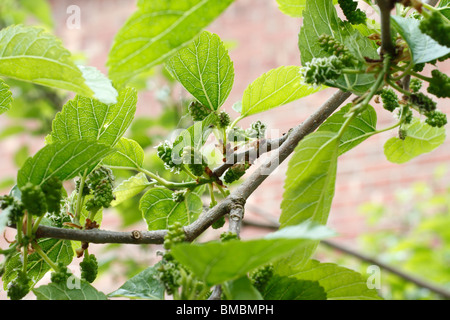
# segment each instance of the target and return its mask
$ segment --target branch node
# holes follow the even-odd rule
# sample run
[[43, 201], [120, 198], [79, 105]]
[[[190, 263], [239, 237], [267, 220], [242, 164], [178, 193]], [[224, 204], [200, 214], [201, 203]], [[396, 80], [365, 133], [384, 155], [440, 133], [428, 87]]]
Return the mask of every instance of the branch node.
[[138, 230], [133, 230], [131, 233], [131, 237], [135, 240], [140, 240], [142, 237], [142, 233]]

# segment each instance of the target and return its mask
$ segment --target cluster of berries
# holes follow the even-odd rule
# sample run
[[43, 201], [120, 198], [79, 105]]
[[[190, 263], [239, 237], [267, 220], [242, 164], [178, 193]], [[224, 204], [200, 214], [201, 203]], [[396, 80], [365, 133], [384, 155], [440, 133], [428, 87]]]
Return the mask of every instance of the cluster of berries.
[[[443, 127], [447, 122], [447, 118], [445, 114], [438, 110], [436, 110], [436, 102], [426, 95], [418, 91], [421, 85], [415, 82], [412, 89], [413, 93], [409, 97], [409, 105], [418, 111], [418, 112], [426, 117], [426, 123], [433, 127]], [[405, 106], [400, 107], [400, 105], [397, 94], [391, 89], [384, 88], [379, 92], [385, 109], [391, 112], [398, 108], [401, 109], [400, 113], [404, 119], [404, 123], [410, 123], [412, 119], [412, 113], [409, 107]]]
[[[91, 212], [96, 212], [102, 208], [106, 208], [110, 207], [111, 203], [115, 198], [113, 193], [114, 187], [114, 177], [111, 169], [101, 166], [92, 171], [88, 176], [86, 180], [86, 185], [90, 191], [88, 192], [94, 196], [86, 202], [86, 209]], [[83, 189], [83, 194], [85, 191]]]
[[339, 5], [347, 19], [351, 24], [360, 24], [365, 23], [367, 18], [366, 14], [362, 10], [357, 8], [358, 4], [357, 1], [349, 0], [338, 0]]
[[419, 28], [421, 32], [428, 35], [441, 45], [445, 46], [450, 47], [450, 24], [448, 19], [444, 16], [442, 14], [439, 10], [434, 10], [430, 13], [423, 12], [424, 17], [419, 24]]
[[47, 180], [41, 185], [35, 185], [30, 182], [26, 183], [23, 187], [20, 188], [21, 194], [21, 201], [25, 209], [31, 214], [35, 216], [41, 216], [48, 212], [56, 214], [60, 213], [62, 194], [62, 182], [56, 177], [52, 177]]

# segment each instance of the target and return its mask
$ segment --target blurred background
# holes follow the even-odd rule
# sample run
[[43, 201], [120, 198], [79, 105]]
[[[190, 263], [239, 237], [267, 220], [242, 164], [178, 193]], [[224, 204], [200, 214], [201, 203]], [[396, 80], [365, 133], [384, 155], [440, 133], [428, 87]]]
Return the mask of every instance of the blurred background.
[[[436, 150], [399, 166], [386, 161], [383, 151], [384, 142], [397, 132], [386, 132], [372, 137], [339, 159], [336, 191], [328, 225], [339, 234], [333, 241], [397, 267], [409, 273], [450, 289], [450, 209], [450, 144], [448, 140]], [[243, 91], [254, 80], [264, 73], [282, 65], [300, 65], [300, 57], [297, 42], [301, 19], [288, 17], [279, 11], [275, 0], [236, 0], [207, 30], [218, 34], [226, 44], [235, 69], [234, 86], [224, 108], [234, 118], [238, 114], [231, 109], [233, 104], [241, 99]], [[135, 9], [135, 0], [2, 0], [0, 4], [0, 27], [21, 23], [40, 26], [57, 35], [79, 63], [94, 66], [107, 75], [106, 60], [115, 34]], [[67, 100], [73, 97], [70, 93], [6, 79], [12, 89], [14, 100], [11, 110], [0, 117], [0, 191], [3, 195], [14, 185], [16, 173], [27, 158], [44, 146], [44, 138], [51, 130], [51, 121]], [[126, 136], [139, 142], [146, 151], [146, 166], [151, 171], [165, 174], [161, 163], [156, 156], [153, 147], [167, 138], [175, 128], [183, 128], [191, 125], [190, 118], [185, 116], [187, 106], [192, 99], [170, 76], [162, 67], [157, 67], [129, 83], [139, 90], [136, 118]], [[154, 252], [159, 246], [140, 246], [92, 245], [97, 252], [103, 270], [109, 269], [93, 284], [100, 290], [108, 293], [118, 288], [125, 280], [142, 270], [156, 259]], [[240, 124], [247, 128], [254, 120], [261, 120], [271, 130], [278, 130], [280, 135], [302, 122], [336, 90], [330, 88], [277, 109], [244, 119]], [[279, 217], [287, 160], [261, 186], [250, 198], [246, 207], [246, 220], [261, 223], [270, 223]], [[145, 228], [141, 220], [137, 199], [132, 199], [116, 208], [104, 212], [102, 228], [114, 230]], [[389, 299], [430, 299], [439, 298], [435, 294], [382, 271], [382, 295]], [[324, 246], [319, 249], [316, 258], [328, 262], [338, 262], [366, 275], [367, 265], [358, 260]], [[378, 115], [378, 128], [387, 127], [395, 122], [390, 113], [374, 102]], [[254, 237], [269, 231], [263, 228], [245, 227], [242, 234], [243, 238]], [[80, 26], [68, 24], [74, 5], [80, 9]], [[439, 109], [450, 115], [450, 103], [441, 99], [438, 103]], [[7, 247], [7, 240], [15, 235], [9, 230], [0, 240], [0, 247]], [[449, 62], [438, 65], [441, 71], [448, 74], [450, 67]], [[129, 177], [130, 173], [117, 172], [118, 180]], [[0, 298], [5, 299], [5, 293], [0, 288]], [[170, 176], [169, 179], [182, 179], [182, 176]]]

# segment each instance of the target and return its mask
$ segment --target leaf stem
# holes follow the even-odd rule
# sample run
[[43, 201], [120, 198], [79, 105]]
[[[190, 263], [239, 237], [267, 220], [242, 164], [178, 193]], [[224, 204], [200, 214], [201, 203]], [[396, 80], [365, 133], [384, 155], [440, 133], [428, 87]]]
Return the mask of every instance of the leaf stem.
[[203, 184], [212, 182], [212, 179], [199, 179], [195, 181], [183, 182], [174, 182], [168, 181], [149, 171], [144, 168], [138, 167], [140, 168], [133, 167], [111, 166], [106, 166], [112, 169], [116, 169], [127, 170], [137, 171], [145, 174], [152, 179], [157, 181], [157, 183], [171, 190], [176, 189], [194, 188], [198, 186]]
[[24, 217], [20, 217], [20, 218], [17, 229], [17, 243], [22, 243], [22, 238], [23, 240], [22, 234], [23, 218]]
[[409, 65], [404, 69], [403, 69], [397, 67], [393, 67], [397, 69], [397, 70], [401, 70], [403, 71], [401, 75], [397, 77], [393, 77], [392, 80], [396, 81], [400, 80], [406, 76], [410, 75], [410, 72], [414, 66], [414, 63], [411, 61]]
[[362, 74], [375, 73], [378, 71], [373, 70], [368, 72], [364, 70], [360, 70], [350, 69], [345, 68], [341, 70], [342, 73], [349, 74]]
[[211, 208], [217, 205], [217, 202], [214, 195], [213, 184], [211, 183], [208, 184], [209, 190], [211, 201], [211, 206], [210, 206]]
[[229, 195], [229, 191], [224, 190], [224, 188], [220, 185], [218, 183], [214, 184], [216, 185], [218, 189], [221, 193], [223, 197], [227, 197]]
[[75, 222], [79, 222], [79, 220], [81, 213], [81, 208], [83, 204], [84, 199], [83, 192], [87, 176], [87, 169], [86, 169], [83, 174], [81, 178], [78, 192], [77, 197], [76, 209], [75, 216]]
[[410, 92], [406, 90], [405, 90], [393, 82], [394, 81], [389, 80], [387, 81], [389, 85], [398, 91], [402, 93], [407, 96], [410, 96], [411, 94], [411, 92]]
[[[26, 225], [26, 235], [28, 239], [28, 242], [31, 238], [32, 234], [32, 216], [31, 214], [27, 212], [26, 214], [27, 218]], [[28, 244], [27, 242], [24, 246], [23, 257], [23, 271], [25, 274], [27, 269], [28, 255]]]
[[412, 70], [408, 71], [409, 75], [413, 76], [425, 81], [430, 82], [433, 80], [432, 78], [424, 76]]
[[362, 112], [367, 105], [368, 105], [370, 101], [377, 92], [384, 84], [385, 78], [388, 74], [388, 72], [390, 69], [390, 65], [391, 57], [387, 54], [386, 53], [383, 63], [383, 68], [379, 74], [378, 73], [378, 77], [376, 81], [372, 86], [369, 92], [368, 92], [363, 96], [361, 97], [363, 100], [350, 110], [355, 112]]
[[44, 217], [44, 215], [40, 216], [35, 220], [35, 221], [33, 225], [32, 234], [34, 234], [37, 230], [39, 226], [40, 223]]
[[229, 127], [232, 128], [234, 128], [238, 122], [242, 120], [242, 119], [246, 117], [243, 115], [241, 115], [233, 121]]
[[193, 175], [189, 169], [187, 168], [185, 164], [182, 164], [182, 170], [190, 177], [194, 180], [198, 179], [197, 178], [197, 177]]
[[33, 242], [33, 244], [32, 245], [36, 253], [38, 253], [43, 259], [53, 270], [58, 271], [59, 269], [58, 265], [54, 263], [42, 249], [37, 243], [38, 242]]

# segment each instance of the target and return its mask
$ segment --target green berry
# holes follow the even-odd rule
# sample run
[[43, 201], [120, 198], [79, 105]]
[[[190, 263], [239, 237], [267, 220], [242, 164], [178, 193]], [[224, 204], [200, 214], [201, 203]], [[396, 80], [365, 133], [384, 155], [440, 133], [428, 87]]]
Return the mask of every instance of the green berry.
[[224, 225], [226, 221], [225, 222], [225, 217], [223, 216], [217, 220], [212, 224], [212, 228], [215, 229], [219, 229], [224, 226]]
[[115, 198], [113, 192], [114, 188], [113, 184], [114, 180], [114, 177], [111, 170], [104, 167], [100, 167], [96, 169], [87, 177], [86, 182], [93, 194], [93, 197], [89, 199], [86, 203], [86, 209], [91, 212], [96, 212], [102, 208], [106, 208], [110, 207], [111, 203]]
[[305, 82], [312, 85], [317, 86], [324, 84], [328, 81], [337, 79], [341, 75], [341, 71], [344, 66], [343, 62], [339, 58], [333, 55], [325, 58], [314, 58], [309, 62], [307, 62], [301, 71], [303, 77]]
[[426, 64], [425, 63], [422, 63], [414, 65], [413, 70], [413, 71], [418, 72], [422, 72], [425, 67]]
[[246, 131], [248, 136], [251, 138], [253, 138], [260, 139], [265, 137], [266, 127], [266, 125], [261, 122], [259, 120], [251, 124], [251, 128], [250, 128]]
[[419, 24], [419, 28], [422, 33], [426, 34], [443, 46], [450, 47], [450, 24], [446, 18], [438, 11], [433, 11], [430, 15], [425, 17]]
[[397, 95], [396, 94], [393, 90], [389, 88], [390, 89], [382, 89], [380, 95], [381, 98], [383, 103], [383, 108], [391, 112], [393, 112], [395, 109], [400, 107]]
[[418, 107], [419, 111], [421, 114], [425, 114], [435, 110], [436, 108], [436, 102], [435, 102], [430, 98], [424, 94], [422, 93], [411, 94], [410, 99], [411, 103]]
[[218, 127], [224, 129], [222, 128], [227, 128], [230, 124], [231, 123], [231, 119], [228, 113], [224, 111], [221, 111], [218, 116], [218, 124], [217, 122]]
[[0, 197], [0, 204], [1, 202], [0, 208], [3, 210], [7, 209], [5, 208], [10, 208], [9, 215], [9, 221], [11, 224], [15, 224], [19, 223], [19, 222], [24, 215], [24, 209], [25, 211], [24, 205], [20, 201], [15, 199], [13, 196], [6, 195]]
[[220, 240], [223, 242], [232, 240], [236, 240], [239, 239], [236, 233], [229, 231], [228, 231], [220, 234]]
[[175, 261], [169, 261], [163, 260], [157, 269], [157, 273], [156, 277], [164, 286], [167, 294], [172, 295], [177, 289], [180, 285], [182, 277], [179, 264]]
[[245, 173], [249, 166], [248, 164], [235, 164], [227, 170], [224, 176], [224, 179], [225, 183], [229, 184], [240, 179]]
[[422, 81], [420, 79], [416, 78], [412, 78], [410, 81], [410, 88], [413, 93], [418, 93], [422, 86]]
[[71, 275], [70, 271], [68, 270], [67, 266], [63, 265], [62, 263], [58, 263], [59, 270], [51, 273], [51, 282], [56, 283], [65, 283], [67, 280]]
[[42, 191], [44, 192], [47, 204], [48, 211], [49, 213], [58, 214], [60, 213], [61, 207], [62, 191], [63, 185], [61, 181], [56, 177], [52, 177], [45, 182], [42, 186]]
[[207, 167], [207, 162], [200, 151], [192, 147], [184, 147], [182, 155], [183, 163], [188, 165], [188, 167], [192, 174], [196, 176], [201, 176], [205, 173], [206, 165]]
[[273, 266], [270, 264], [259, 268], [250, 275], [250, 279], [253, 285], [258, 291], [263, 292], [266, 286], [273, 276], [274, 274], [274, 270]]
[[432, 79], [428, 88], [427, 89], [428, 92], [440, 98], [449, 98], [450, 96], [450, 77], [436, 69], [434, 69], [431, 73], [432, 75]]
[[166, 250], [170, 250], [173, 245], [175, 244], [184, 242], [186, 237], [183, 226], [180, 222], [177, 222], [170, 226], [169, 227], [167, 233], [164, 238], [164, 247]]
[[10, 282], [7, 287], [7, 296], [12, 300], [21, 300], [30, 291], [31, 287], [31, 281], [28, 277], [26, 273], [20, 270], [18, 272], [17, 278]]
[[47, 203], [45, 195], [40, 186], [33, 185], [31, 182], [26, 183], [20, 190], [22, 194], [21, 199], [24, 206], [27, 211], [31, 214], [35, 216], [40, 216], [44, 215], [47, 211]]
[[355, 65], [356, 60], [354, 56], [352, 55], [347, 47], [333, 37], [326, 34], [322, 34], [318, 39], [320, 45], [329, 55], [333, 55], [338, 57], [342, 61], [344, 65], [349, 67]]
[[438, 127], [438, 128], [442, 127], [447, 124], [447, 118], [445, 114], [439, 111], [435, 110], [425, 114], [425, 115], [427, 118], [425, 121], [427, 124], [433, 127]]
[[86, 255], [88, 254], [85, 254], [83, 260], [80, 264], [81, 270], [81, 278], [85, 280], [90, 283], [91, 283], [96, 279], [98, 272], [98, 263], [96, 257], [92, 254]]
[[211, 112], [211, 110], [207, 107], [202, 104], [198, 101], [194, 101], [190, 103], [188, 107], [188, 111], [194, 121], [201, 121], [205, 119]]
[[247, 141], [248, 139], [246, 132], [246, 131], [241, 128], [235, 127], [231, 129], [230, 129], [227, 135], [227, 137], [228, 141], [232, 142], [236, 142]]
[[173, 145], [168, 141], [164, 141], [166, 142], [160, 143], [157, 147], [157, 154], [158, 156], [164, 163], [165, 168], [175, 173], [176, 173], [180, 172], [181, 168], [181, 163], [177, 164], [173, 161], [174, 156], [173, 155]]
[[186, 192], [184, 191], [174, 191], [172, 195], [172, 200], [177, 203], [183, 202], [185, 199]]
[[338, 0], [339, 5], [341, 8], [348, 21], [352, 24], [358, 24], [365, 23], [367, 18], [366, 14], [361, 10], [357, 8], [358, 3], [352, 0]]

